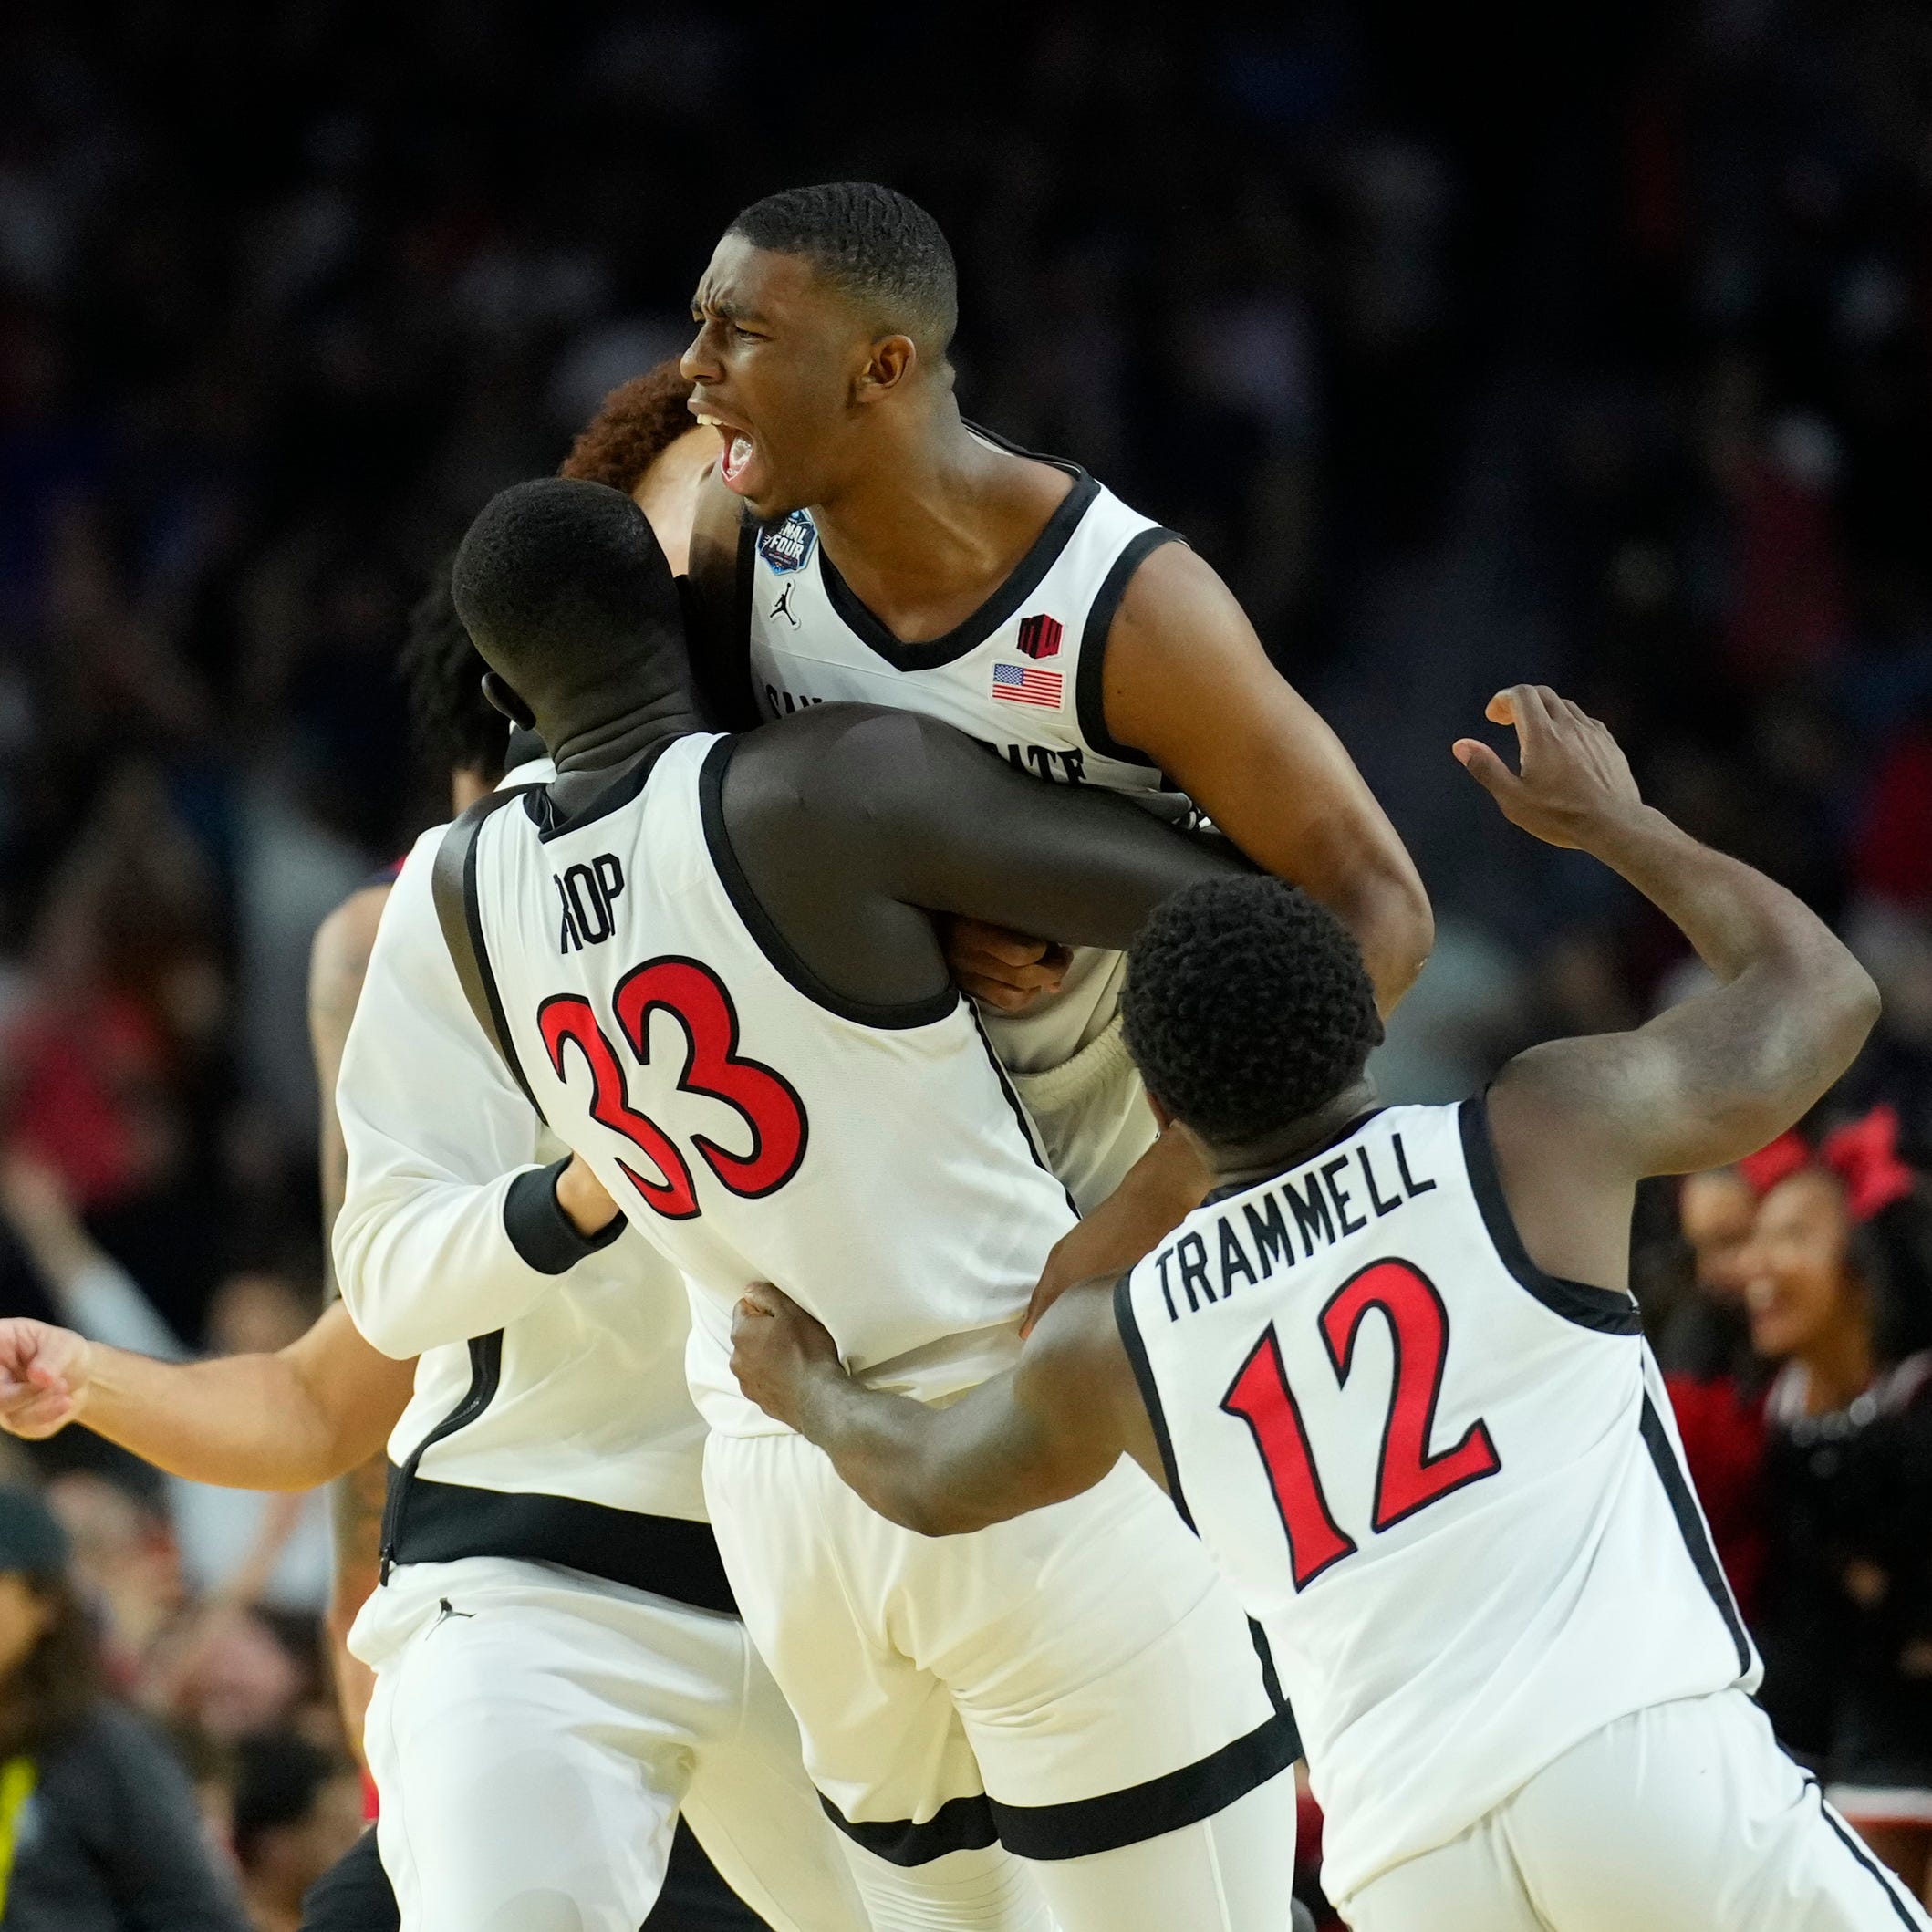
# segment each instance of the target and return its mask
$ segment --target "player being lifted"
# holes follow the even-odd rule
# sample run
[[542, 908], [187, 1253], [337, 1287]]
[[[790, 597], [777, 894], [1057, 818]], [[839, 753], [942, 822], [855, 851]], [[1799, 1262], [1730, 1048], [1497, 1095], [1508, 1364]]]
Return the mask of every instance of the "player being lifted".
[[937, 1535], [976, 1531], [1082, 1493], [1127, 1452], [1158, 1476], [1270, 1639], [1327, 1817], [1325, 1884], [1357, 1932], [1878, 1932], [1928, 1924], [1780, 1750], [1750, 1697], [1759, 1667], [1717, 1564], [1626, 1279], [1636, 1180], [1734, 1161], [1794, 1122], [1851, 1062], [1877, 1013], [1873, 984], [1821, 921], [1765, 878], [1697, 844], [1640, 802], [1622, 754], [1603, 727], [1542, 687], [1521, 686], [1490, 707], [1520, 734], [1521, 774], [1473, 740], [1455, 751], [1514, 823], [1610, 864], [1682, 928], [1720, 984], [1630, 1034], [1548, 1043], [1511, 1061], [1485, 1096], [1456, 1106], [1376, 1108], [1363, 1066], [1380, 1032], [1359, 953], [1332, 917], [1287, 887], [1251, 878], [1190, 888], [1157, 912], [1133, 950], [1125, 1034], [1150, 1091], [1216, 1170], [1219, 1190], [1125, 1278], [1074, 1288], [1044, 1317], [1014, 1368], [943, 1411], [865, 1389], [845, 1373], [832, 1338], [784, 1295], [762, 1288], [740, 1304], [733, 1366], [746, 1392], [822, 1448], [861, 1496], [889, 1520]]
[[[743, 210], [717, 246], [692, 304], [699, 330], [683, 360], [694, 412], [720, 429], [723, 455], [693, 532], [690, 568], [715, 660], [750, 670], [749, 720], [848, 699], [925, 712], [992, 745], [1022, 771], [1124, 792], [1176, 816], [1194, 803], [1258, 866], [1305, 888], [1354, 932], [1387, 1012], [1415, 979], [1431, 943], [1428, 900], [1403, 846], [1334, 733], [1273, 669], [1236, 599], [1204, 560], [1071, 462], [1029, 455], [961, 420], [949, 353], [959, 306], [951, 252], [932, 216], [904, 196], [871, 183], [847, 182], [784, 191]], [[1085, 1212], [1107, 1197], [1153, 1138], [1152, 1117], [1117, 1036], [1118, 953], [1065, 950], [970, 921], [954, 930], [952, 956], [966, 986], [990, 1006], [988, 1031], [1041, 1131], [1049, 1159]], [[1145, 1209], [1148, 1239], [1172, 1223], [1177, 1164], [1200, 1192], [1198, 1167], [1158, 1160], [1106, 1218]], [[1051, 986], [1055, 993], [1010, 1015], [999, 1010]]]

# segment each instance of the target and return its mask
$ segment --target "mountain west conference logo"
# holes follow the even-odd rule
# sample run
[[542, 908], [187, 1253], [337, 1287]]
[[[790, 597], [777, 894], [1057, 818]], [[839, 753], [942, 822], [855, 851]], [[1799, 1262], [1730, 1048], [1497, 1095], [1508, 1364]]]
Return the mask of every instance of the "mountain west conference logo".
[[1044, 613], [1027, 617], [1021, 625], [1015, 648], [1021, 653], [1034, 660], [1057, 655], [1061, 648], [1063, 627], [1061, 622], [1049, 615]]
[[807, 512], [802, 509], [792, 512], [783, 522], [762, 527], [756, 539], [758, 553], [774, 574], [786, 575], [800, 569], [809, 557], [815, 540], [815, 530]]

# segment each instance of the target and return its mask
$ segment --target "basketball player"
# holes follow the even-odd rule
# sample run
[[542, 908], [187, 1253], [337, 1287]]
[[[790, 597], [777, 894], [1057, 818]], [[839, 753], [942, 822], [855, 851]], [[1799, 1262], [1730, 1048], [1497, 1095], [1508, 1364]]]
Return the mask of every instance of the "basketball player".
[[[690, 567], [713, 659], [750, 667], [746, 702], [771, 718], [821, 701], [858, 701], [918, 711], [955, 725], [1035, 776], [1121, 791], [1177, 816], [1197, 805], [1251, 859], [1333, 907], [1357, 939], [1386, 1012], [1418, 972], [1432, 940], [1427, 898], [1402, 844], [1333, 732], [1274, 670], [1241, 609], [1214, 571], [1171, 533], [1128, 508], [1075, 464], [1027, 455], [961, 420], [948, 352], [958, 314], [954, 266], [945, 238], [929, 213], [901, 194], [867, 183], [839, 183], [774, 194], [741, 213], [718, 245], [692, 304], [699, 331], [684, 358], [693, 411], [721, 432], [722, 459], [699, 510]], [[1153, 1121], [1117, 1035], [1118, 954], [1053, 949], [976, 924], [962, 938], [978, 968], [964, 982], [992, 1003], [988, 1032], [1083, 1212], [1109, 1197], [1154, 1137]], [[1109, 1221], [1146, 1200], [1151, 1240], [1199, 1197], [1203, 1179], [1179, 1142], [1109, 1209]], [[1056, 994], [1011, 1016], [998, 1010], [1050, 985]]]
[[[1271, 1640], [1326, 1815], [1324, 1884], [1356, 1932], [1922, 1932], [1927, 1922], [1779, 1750], [1750, 1695], [1759, 1673], [1681, 1464], [1667, 1401], [1625, 1282], [1636, 1179], [1734, 1161], [1794, 1122], [1850, 1064], [1877, 1014], [1875, 990], [1844, 948], [1791, 895], [1646, 810], [1608, 732], [1543, 687], [1520, 686], [1493, 701], [1490, 716], [1518, 730], [1521, 775], [1474, 740], [1455, 752], [1519, 826], [1609, 863], [1683, 930], [1720, 984], [1631, 1034], [1551, 1043], [1516, 1058], [1484, 1096], [1452, 1106], [1375, 1107], [1363, 1066], [1381, 1031], [1358, 951], [1329, 913], [1274, 881], [1221, 880], [1181, 893], [1155, 915], [1133, 950], [1125, 1027], [1150, 1091], [1217, 1171], [1217, 1193], [1123, 1279], [1075, 1287], [1043, 1320], [1016, 1368], [943, 1412], [868, 1391], [848, 1376], [833, 1337], [775, 1290], [750, 1295], [738, 1314], [735, 1368], [747, 1392], [819, 1447], [876, 1511], [928, 1534], [975, 1533], [1085, 1492], [1125, 1450], [1158, 1475]], [[947, 1292], [929, 1272], [890, 1285], [913, 1295]]]
[[[560, 482], [518, 485], [486, 507], [460, 550], [452, 587], [503, 704], [540, 731], [558, 760], [555, 784], [488, 801], [404, 868], [349, 1043], [339, 1096], [351, 1167], [336, 1259], [351, 1313], [377, 1345], [400, 1349], [469, 1313], [471, 1297], [363, 1263], [388, 1216], [364, 1186], [389, 1157], [357, 1105], [363, 1061], [405, 1035], [369, 1022], [378, 984], [452, 945], [476, 1011], [546, 1118], [692, 1285], [691, 1385], [709, 1424], [705, 1490], [740, 1607], [799, 1717], [814, 1779], [842, 1831], [876, 1927], [1059, 1927], [1063, 1932], [1281, 1927], [1292, 1883], [1295, 1743], [1237, 1606], [1153, 1487], [1130, 1466], [1071, 1511], [945, 1551], [903, 1535], [857, 1507], [807, 1444], [771, 1428], [728, 1376], [729, 1311], [746, 1283], [780, 1270], [827, 1284], [822, 1304], [857, 1359], [888, 1386], [945, 1397], [1012, 1359], [1018, 1323], [1044, 1257], [1073, 1217], [946, 966], [927, 908], [1013, 924], [1050, 920], [1075, 940], [1120, 946], [1149, 908], [1186, 881], [1240, 869], [1224, 841], [1203, 847], [1103, 791], [1040, 784], [932, 720], [867, 707], [818, 707], [738, 739], [707, 733], [693, 710], [677, 592], [643, 519], [616, 493]], [[957, 1277], [938, 1297], [866, 1293], [940, 1252]], [[409, 1034], [411, 1080], [435, 1089], [441, 1017]], [[474, 1204], [454, 1203], [439, 1225], [450, 1251], [467, 1239]]]
[[[857, 1932], [863, 1919], [801, 1766], [795, 1724], [737, 1624], [701, 1513], [699, 1423], [682, 1379], [682, 1283], [637, 1241], [576, 1265], [548, 1319], [511, 1320], [498, 1344], [512, 1362], [495, 1416], [415, 1485], [413, 1533], [391, 1549], [390, 1619], [405, 1623], [431, 1584], [456, 1597], [447, 1631], [407, 1672], [412, 1695], [434, 1707], [428, 1727], [472, 1765], [443, 1780], [457, 1829], [418, 1809], [409, 1870], [431, 1893], [430, 1924], [536, 1932], [552, 1923], [541, 1883], [571, 1897], [585, 1927], [633, 1932], [656, 1896], [680, 1801], [722, 1869], [772, 1925], [808, 1932]], [[0, 1428], [38, 1438], [77, 1419], [165, 1469], [244, 1487], [304, 1489], [342, 1475], [337, 1602], [353, 1618], [380, 1569], [386, 1438], [399, 1463], [413, 1463], [470, 1382], [469, 1346], [400, 1364], [371, 1348], [338, 1304], [282, 1355], [162, 1365], [33, 1322], [0, 1322]], [[565, 468], [626, 479], [661, 523], [667, 552], [679, 555], [689, 531], [691, 484], [714, 460], [714, 437], [691, 426], [675, 366], [665, 366], [613, 392]], [[416, 723], [449, 759], [458, 807], [490, 791], [503, 771], [505, 725], [480, 697], [477, 660], [443, 587], [417, 611], [404, 665]], [[331, 1096], [390, 879], [353, 895], [317, 933], [310, 1009], [324, 1095], [324, 1206], [340, 1203], [343, 1160]], [[517, 1127], [489, 1112], [502, 1066], [485, 1048], [483, 1105], [472, 1107], [446, 1062], [438, 1096], [441, 1188], [496, 1181]], [[311, 1895], [306, 1932], [382, 1932], [398, 1925], [397, 1906], [370, 1835]], [[522, 1470], [525, 1432], [549, 1449], [564, 1409], [616, 1509], [534, 1493]], [[594, 1234], [615, 1210], [581, 1168], [555, 1162], [522, 1198], [556, 1248], [573, 1212]], [[577, 1618], [582, 1668], [601, 1667], [612, 1686], [588, 1716], [566, 1698], [553, 1657], [535, 1676], [519, 1667]], [[701, 1866], [676, 1879], [664, 1906], [744, 1925]], [[605, 1304], [613, 1314], [598, 1343], [612, 1381], [601, 1416], [581, 1376], [582, 1335]], [[533, 1539], [564, 1563], [505, 1615], [504, 1578], [528, 1576]], [[496, 1281], [529, 1269], [503, 1237], [468, 1256]], [[559, 1522], [599, 1539], [596, 1552], [550, 1548]], [[524, 1142], [534, 1150], [537, 1122], [519, 1096]], [[493, 1617], [482, 1618], [465, 1587], [491, 1594]]]

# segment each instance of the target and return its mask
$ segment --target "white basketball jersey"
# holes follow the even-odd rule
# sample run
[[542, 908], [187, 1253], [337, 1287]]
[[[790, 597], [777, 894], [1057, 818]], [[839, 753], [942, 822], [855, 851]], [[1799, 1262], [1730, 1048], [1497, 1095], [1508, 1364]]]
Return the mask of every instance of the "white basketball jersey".
[[1208, 1202], [1124, 1280], [1116, 1294], [1121, 1329], [1163, 1447], [1173, 1495], [1268, 1638], [1326, 1817], [1324, 1888], [1341, 1900], [1390, 1865], [1450, 1840], [1581, 1738], [1638, 1708], [1757, 1682], [1758, 1667], [1682, 1463], [1671, 1411], [1629, 1296], [1544, 1275], [1527, 1258], [1502, 1200], [1481, 1101], [1383, 1110], [1288, 1174]]
[[[1179, 820], [1190, 809], [1148, 758], [1112, 739], [1105, 725], [1102, 680], [1107, 635], [1127, 582], [1147, 555], [1177, 536], [1130, 509], [1077, 465], [1037, 457], [1073, 476], [1073, 485], [1031, 550], [981, 608], [940, 639], [902, 645], [853, 594], [824, 551], [808, 510], [743, 533], [740, 563], [753, 685], [763, 707], [774, 718], [821, 701], [863, 701], [933, 715], [981, 741], [1023, 770], [1054, 782], [1090, 784], [1143, 797]], [[1120, 955], [1084, 950], [1056, 996], [1021, 1016], [989, 1015], [989, 1025], [1004, 1063], [1015, 1073], [1034, 1074], [1062, 1064], [1105, 1029], [1118, 1004]]]
[[554, 1131], [587, 1161], [640, 1232], [680, 1267], [692, 1291], [691, 1390], [711, 1427], [741, 1435], [778, 1430], [739, 1390], [727, 1365], [732, 1304], [753, 1283], [776, 1282], [829, 1327], [847, 1363], [870, 1385], [932, 1399], [973, 1385], [1014, 1358], [1018, 1324], [1048, 1250], [1073, 1221], [1065, 1191], [1046, 1170], [968, 1003], [950, 989], [920, 1010], [887, 1015], [849, 1004], [823, 988], [771, 925], [736, 867], [719, 798], [732, 741], [700, 734], [677, 741], [639, 779], [629, 776], [572, 816], [550, 825], [544, 794], [532, 794], [482, 821], [470, 857], [473, 938], [523, 1078]]

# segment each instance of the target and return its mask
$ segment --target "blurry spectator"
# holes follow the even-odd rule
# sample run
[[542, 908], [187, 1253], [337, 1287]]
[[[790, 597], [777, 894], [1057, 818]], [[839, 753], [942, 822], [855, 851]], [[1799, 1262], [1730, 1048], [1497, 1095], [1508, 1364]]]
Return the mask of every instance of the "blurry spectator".
[[1825, 1141], [1820, 1162], [1789, 1174], [1766, 1193], [1744, 1261], [1751, 1335], [1759, 1353], [1781, 1366], [1767, 1398], [1766, 1505], [1771, 1541], [1754, 1626], [1768, 1667], [1761, 1701], [1788, 1743], [1819, 1764], [1833, 1801], [1916, 1891], [1926, 1894], [1932, 1838], [1932, 1353], [1909, 1345], [1922, 1334], [1928, 1283], [1912, 1247], [1918, 1232], [1913, 1178], [1890, 1144], [1896, 1123], [1882, 1110]]
[[[265, 1495], [192, 1483], [168, 1476], [163, 1487], [184, 1581], [192, 1591], [316, 1615], [327, 1598], [330, 1563], [326, 1501], [320, 1495]], [[61, 1320], [89, 1337], [163, 1360], [182, 1361], [189, 1352], [132, 1279], [95, 1243], [77, 1216], [57, 1174], [36, 1162], [16, 1157], [0, 1159], [0, 1210], [24, 1246]], [[304, 1331], [313, 1312], [294, 1284], [279, 1273], [254, 1269], [232, 1274], [217, 1287], [209, 1310], [208, 1340], [214, 1353], [275, 1352]]]
[[0, 1886], [7, 1932], [243, 1932], [247, 1920], [206, 1846], [194, 1798], [180, 1765], [142, 1723], [104, 1698], [87, 1615], [67, 1570], [67, 1542], [55, 1519], [29, 1491], [0, 1489]]
[[267, 1732], [244, 1740], [236, 1749], [234, 1841], [248, 1906], [257, 1932], [298, 1932], [303, 1897], [312, 1885], [355, 1843], [364, 1828], [360, 1779], [348, 1758], [331, 1754], [289, 1732]]

